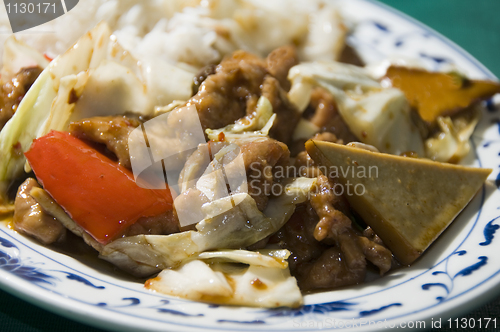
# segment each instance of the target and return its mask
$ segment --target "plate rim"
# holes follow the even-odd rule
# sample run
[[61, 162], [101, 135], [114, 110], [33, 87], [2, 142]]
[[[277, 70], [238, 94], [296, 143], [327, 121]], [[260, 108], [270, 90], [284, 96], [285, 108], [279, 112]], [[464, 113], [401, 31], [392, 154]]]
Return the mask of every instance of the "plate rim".
[[[0, 288], [9, 293], [19, 298], [57, 315], [65, 317], [83, 324], [103, 329], [135, 331], [137, 327], [115, 319], [105, 318], [105, 312], [101, 315], [93, 312], [90, 321], [84, 313], [78, 313], [76, 308], [70, 307], [71, 311], [65, 306], [65, 302], [75, 303], [77, 307], [83, 304], [74, 299], [65, 298], [59, 294], [55, 304], [50, 296], [42, 296], [40, 293], [55, 294], [49, 290], [24, 280], [0, 269]], [[460, 46], [440, 33], [412, 17], [388, 5], [375, 0], [358, 0], [358, 1], [370, 3], [392, 13], [430, 33], [463, 57], [487, 77], [495, 80], [499, 80], [490, 70]], [[492, 281], [492, 279], [498, 279], [493, 287], [488, 287], [478, 293], [468, 295], [474, 300], [474, 307], [479, 307], [497, 297], [500, 293], [499, 269], [496, 273], [462, 293], [457, 294], [448, 300], [449, 301], [465, 295], [474, 289]], [[441, 316], [455, 317], [466, 312], [472, 311], [469, 303], [464, 298], [464, 303], [449, 306], [438, 314]], [[13, 284], [21, 281], [32, 287], [37, 288], [40, 292], [29, 294]], [[186, 330], [197, 328], [194, 326], [178, 325], [174, 323], [160, 321], [165, 327]], [[481, 191], [481, 206], [474, 221], [474, 225], [478, 222], [483, 206], [485, 195], [484, 185]], [[429, 309], [427, 307], [412, 313], [392, 318], [396, 320], [402, 317], [406, 318]], [[151, 320], [138, 317], [133, 317], [140, 322], [147, 322]], [[127, 316], [124, 312], [112, 311], [119, 316]], [[462, 245], [474, 227], [472, 227], [468, 235], [457, 247], [458, 248]], [[446, 259], [440, 261], [433, 264], [432, 269]], [[429, 321], [431, 316], [417, 319]], [[476, 160], [481, 161], [476, 150]], [[3, 228], [4, 234], [9, 235]], [[95, 309], [88, 303], [89, 308]], [[21, 243], [31, 249], [29, 245]], [[265, 331], [266, 329], [259, 328], [259, 330]], [[206, 327], [211, 330], [216, 328]], [[54, 259], [46, 256], [42, 253], [48, 259]], [[73, 267], [67, 267], [76, 271]], [[77, 271], [85, 275], [85, 272]], [[243, 328], [240, 330], [252, 330]]]

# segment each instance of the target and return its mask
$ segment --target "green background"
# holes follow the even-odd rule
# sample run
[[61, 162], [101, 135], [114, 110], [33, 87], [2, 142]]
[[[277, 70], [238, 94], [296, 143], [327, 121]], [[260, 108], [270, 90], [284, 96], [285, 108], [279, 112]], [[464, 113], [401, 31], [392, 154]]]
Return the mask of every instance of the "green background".
[[498, 77], [500, 77], [500, 0], [381, 0], [381, 2], [393, 7], [411, 16], [432, 28], [456, 43], [463, 48], [483, 64]]
[[[400, 10], [426, 24], [458, 44], [474, 56], [488, 68], [498, 77], [500, 77], [500, 0], [382, 0], [381, 2]], [[77, 332], [82, 331], [101, 331], [96, 329], [83, 325], [50, 313], [4, 292], [0, 290], [0, 331], [52, 332], [67, 331]], [[500, 297], [497, 300], [472, 312], [468, 315], [461, 317], [474, 318], [497, 318], [500, 328]], [[435, 331], [451, 331], [443, 328]]]

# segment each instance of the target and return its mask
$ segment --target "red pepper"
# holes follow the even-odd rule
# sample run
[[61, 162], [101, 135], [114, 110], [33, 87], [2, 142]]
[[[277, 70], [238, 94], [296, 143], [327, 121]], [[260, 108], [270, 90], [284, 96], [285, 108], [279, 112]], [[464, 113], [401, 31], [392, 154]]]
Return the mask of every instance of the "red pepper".
[[84, 229], [101, 244], [107, 244], [118, 236], [128, 227], [142, 217], [156, 216], [172, 209], [172, 198], [169, 190], [152, 190], [139, 187], [135, 182], [133, 174], [128, 170], [105, 156], [76, 137], [64, 132], [51, 131], [50, 133], [34, 141], [29, 151], [25, 154], [38, 180], [53, 198], [69, 215], [74, 221]]
[[45, 53], [43, 55], [45, 59], [49, 61], [50, 62], [54, 59]]

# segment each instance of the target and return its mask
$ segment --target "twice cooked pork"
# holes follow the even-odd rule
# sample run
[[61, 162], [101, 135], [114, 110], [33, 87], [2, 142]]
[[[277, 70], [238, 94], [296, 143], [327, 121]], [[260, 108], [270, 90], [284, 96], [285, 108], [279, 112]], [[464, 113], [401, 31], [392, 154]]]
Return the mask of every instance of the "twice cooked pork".
[[[366, 262], [358, 247], [348, 248], [329, 244], [317, 241], [314, 236], [314, 231], [318, 218], [314, 210], [309, 204], [304, 204], [297, 208], [296, 212], [283, 228], [275, 235], [270, 240], [271, 243], [276, 242], [280, 247], [285, 248], [291, 251], [291, 255], [288, 260], [291, 272], [297, 279], [299, 287], [302, 291], [311, 291], [321, 289], [331, 289], [363, 282], [366, 272]], [[348, 254], [343, 251], [348, 249], [355, 249]]]
[[290, 154], [286, 145], [273, 139], [266, 138], [245, 143], [240, 147], [244, 162], [247, 176], [248, 186], [248, 192], [250, 196], [255, 199], [258, 208], [262, 211], [267, 205], [269, 197], [272, 193], [272, 186], [278, 179], [276, 174], [279, 170], [287, 167], [289, 163], [289, 158]]
[[[238, 154], [241, 154], [247, 178], [248, 190], [248, 194], [255, 199], [258, 209], [263, 211], [267, 205], [268, 199], [271, 194], [271, 189], [276, 180], [276, 173], [279, 168], [286, 168], [290, 162], [289, 158], [290, 154], [286, 145], [273, 139], [267, 138], [262, 138], [254, 141], [239, 142], [239, 149]], [[199, 193], [194, 187], [198, 178], [202, 176], [211, 161], [211, 157], [225, 147], [229, 145], [227, 142], [211, 142], [199, 146], [197, 150], [189, 157], [181, 173], [179, 183], [182, 194], [176, 201], [176, 208], [181, 207], [177, 203], [186, 198], [184, 197], [199, 197]], [[226, 172], [237, 171], [233, 167], [235, 162], [229, 161], [224, 167]], [[189, 209], [189, 204], [182, 205]]]
[[261, 59], [257, 57], [242, 51], [237, 51], [230, 57], [225, 59], [215, 68], [215, 74], [208, 76], [201, 85], [197, 94], [190, 99], [188, 103], [195, 105], [198, 111], [201, 123], [204, 130], [208, 128], [221, 128], [229, 124], [233, 123], [247, 114], [247, 108], [251, 112], [255, 109], [260, 93], [260, 87], [267, 73], [265, 65]]
[[291, 273], [296, 277], [300, 288], [305, 291], [311, 291], [319, 289], [330, 289], [362, 283], [365, 278], [368, 261], [378, 268], [381, 274], [385, 273], [391, 268], [392, 260], [392, 253], [381, 244], [376, 243], [357, 231], [348, 217], [348, 206], [342, 196], [332, 197], [331, 184], [324, 176], [320, 176], [318, 183], [318, 189], [309, 202], [300, 206], [286, 225], [271, 238], [270, 243], [276, 243], [281, 247], [292, 251], [289, 260]]
[[290, 89], [290, 82], [287, 77], [288, 77], [288, 73], [291, 68], [299, 63], [296, 52], [295, 48], [292, 46], [285, 46], [278, 48], [271, 52], [266, 59], [266, 66], [270, 74], [276, 78], [279, 82], [282, 88], [287, 91]]
[[339, 194], [335, 191], [336, 187], [331, 183], [325, 175], [320, 175], [318, 178], [318, 182], [317, 189], [310, 199], [310, 203], [319, 218], [314, 231], [314, 236], [319, 242], [330, 236], [336, 240], [346, 229], [351, 229], [351, 220], [346, 216], [349, 212], [348, 204], [343, 195]]
[[[338, 110], [336, 102], [332, 94], [323, 88], [317, 87], [312, 90], [310, 103], [304, 112], [303, 117], [320, 129], [318, 134], [324, 137], [320, 137], [315, 136], [311, 139], [322, 140], [342, 144], [359, 141], [359, 140], [351, 131], [343, 119]], [[299, 159], [305, 157], [300, 155], [301, 152], [305, 151], [305, 143], [306, 139], [298, 139], [290, 144], [290, 148], [293, 157], [298, 155]], [[309, 157], [307, 161], [312, 161]]]
[[199, 87], [198, 93], [191, 98], [188, 103], [196, 106], [203, 129], [217, 129], [233, 123], [237, 120], [255, 112], [258, 99], [262, 96], [267, 97], [273, 106], [273, 111], [277, 114], [277, 118], [269, 136], [285, 143], [289, 141], [298, 122], [300, 115], [294, 106], [288, 101], [286, 93], [281, 84], [288, 84], [284, 75], [297, 60], [293, 48], [289, 47], [285, 51], [275, 50], [266, 61], [243, 51], [238, 51], [223, 60], [215, 69], [215, 73], [206, 77]]
[[[329, 179], [324, 173], [329, 173], [328, 169], [319, 168], [305, 151], [299, 153], [295, 161], [295, 168], [301, 171], [297, 175], [309, 177], [317, 177], [317, 185], [308, 202], [297, 208], [291, 220], [269, 241], [278, 243], [280, 247], [290, 250], [292, 254], [289, 259], [291, 272], [297, 279], [301, 289], [307, 291], [336, 288], [360, 283], [364, 281], [367, 268], [367, 262], [371, 262], [383, 274], [392, 267], [392, 254], [370, 228], [361, 233], [349, 217], [351, 213], [349, 205], [343, 194], [336, 186], [335, 179]], [[338, 141], [334, 134], [327, 132], [315, 135], [315, 140]]]
[[41, 73], [43, 69], [39, 67], [30, 67], [28, 68], [23, 68], [10, 80], [4, 83], [0, 88], [0, 131], [6, 123], [14, 114], [23, 97]]
[[123, 237], [138, 235], [142, 234], [149, 235], [166, 235], [174, 233], [179, 232], [178, 220], [173, 210], [171, 210], [157, 216], [149, 217], [143, 217], [137, 220], [136, 222], [126, 229], [122, 236]]
[[[23, 184], [20, 188], [15, 203], [16, 210], [14, 216], [14, 225], [15, 229], [38, 239], [45, 244], [57, 242], [65, 242], [67, 229], [76, 235], [83, 238], [85, 242], [99, 252], [103, 249], [103, 245], [98, 242], [69, 216], [63, 208], [43, 189], [38, 184], [36, 180], [29, 178]], [[119, 236], [122, 237], [132, 236], [140, 234], [155, 235], [167, 235], [179, 231], [177, 218], [173, 210], [171, 210], [159, 215], [150, 217], [143, 217], [139, 219], [133, 224], [125, 229]]]
[[314, 233], [314, 237], [319, 241], [326, 240], [334, 242], [348, 256], [360, 251], [364, 257], [379, 268], [381, 274], [383, 274], [391, 268], [392, 260], [392, 253], [382, 245], [376, 243], [356, 232], [352, 226], [352, 222], [347, 216], [349, 212], [348, 208], [348, 204], [344, 197], [336, 192], [333, 181], [321, 175], [318, 179], [318, 190], [311, 196], [310, 203], [320, 219], [315, 228]]
[[338, 139], [343, 141], [344, 144], [355, 141], [360, 141], [351, 131], [341, 116], [338, 110], [335, 99], [329, 92], [322, 88], [315, 88], [312, 93], [309, 107], [306, 109], [305, 114], [313, 124], [320, 128], [322, 132], [329, 132], [334, 134]]
[[131, 165], [128, 144], [128, 137], [133, 130], [140, 125], [140, 121], [124, 116], [108, 116], [106, 117], [95, 117], [74, 122], [69, 125], [69, 131], [75, 136], [85, 140], [103, 144], [117, 157], [120, 164], [126, 168], [131, 169]]
[[34, 237], [44, 244], [49, 244], [64, 240], [66, 236], [66, 228], [55, 218], [44, 210], [30, 193], [33, 188], [41, 188], [34, 178], [29, 178], [19, 187], [15, 202], [15, 209], [13, 223], [15, 230], [29, 235]]

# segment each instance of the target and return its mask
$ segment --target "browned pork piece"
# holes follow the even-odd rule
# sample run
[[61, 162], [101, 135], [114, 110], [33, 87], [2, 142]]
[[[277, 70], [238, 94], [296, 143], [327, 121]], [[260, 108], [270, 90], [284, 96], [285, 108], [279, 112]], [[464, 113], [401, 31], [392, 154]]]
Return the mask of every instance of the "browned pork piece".
[[151, 217], [145, 217], [141, 218], [136, 222], [126, 229], [122, 236], [122, 237], [138, 235], [142, 234], [147, 235], [166, 235], [174, 233], [179, 232], [178, 221], [175, 214], [173, 210], [171, 210], [157, 216]]
[[49, 244], [64, 240], [66, 236], [66, 228], [54, 217], [46, 212], [29, 192], [34, 188], [41, 188], [34, 178], [28, 178], [19, 188], [16, 196], [13, 223], [15, 229], [20, 232], [31, 236], [37, 239], [44, 244]]
[[[335, 179], [330, 179], [322, 173], [329, 171], [318, 167], [304, 150], [296, 157], [295, 166], [301, 176], [318, 177], [317, 187], [308, 202], [298, 207], [291, 219], [270, 241], [278, 243], [281, 247], [290, 250], [292, 254], [289, 260], [291, 272], [297, 279], [300, 288], [305, 291], [311, 291], [319, 289], [331, 289], [360, 283], [364, 282], [368, 261], [377, 267], [382, 275], [392, 267], [392, 253], [383, 244], [370, 228], [361, 233], [350, 219], [351, 214], [349, 205], [343, 194], [335, 190]], [[334, 142], [338, 141], [334, 134], [327, 132], [315, 135], [315, 139]]]
[[41, 73], [43, 69], [39, 67], [30, 67], [28, 68], [23, 68], [10, 80], [3, 83], [0, 88], [0, 131], [6, 123], [14, 114], [23, 97]]
[[344, 144], [354, 141], [359, 141], [351, 131], [340, 115], [334, 97], [329, 92], [322, 88], [315, 88], [312, 93], [309, 108], [304, 112], [307, 114], [311, 114], [309, 120], [314, 124], [320, 128], [322, 132], [329, 132], [334, 134], [338, 139], [343, 141]]
[[[294, 166], [297, 171], [297, 176], [309, 177], [310, 178], [317, 177], [321, 175], [321, 171], [317, 168], [315, 163], [305, 150], [303, 150], [296, 155]], [[313, 139], [318, 140], [336, 143], [342, 144], [344, 142], [338, 139], [334, 134], [327, 132], [319, 133], [314, 136]], [[304, 144], [301, 142], [302, 149], [305, 149]]]
[[[302, 116], [320, 129], [319, 135], [323, 135], [325, 138], [312, 138], [341, 144], [345, 144], [359, 140], [351, 131], [343, 119], [338, 110], [336, 102], [331, 93], [320, 87], [313, 88], [311, 95], [311, 99], [309, 104]], [[296, 140], [290, 144], [291, 156], [297, 156], [298, 159], [304, 158], [300, 153], [305, 151], [306, 138]], [[334, 136], [324, 136], [328, 134], [333, 135]]]
[[[139, 120], [125, 116], [108, 116], [106, 117], [94, 117], [70, 123], [69, 129], [73, 135], [85, 140], [105, 145], [110, 152], [115, 155], [121, 165], [131, 170], [128, 142], [128, 138], [131, 132], [140, 125]], [[158, 216], [142, 218], [125, 230], [122, 236], [131, 236], [141, 234], [159, 235], [175, 233], [179, 231], [177, 219], [173, 211], [169, 211]]]
[[344, 198], [335, 194], [329, 180], [324, 176], [319, 176], [318, 181], [318, 187], [308, 203], [298, 207], [291, 219], [270, 241], [277, 243], [283, 248], [290, 250], [292, 254], [289, 259], [291, 273], [297, 278], [299, 286], [303, 291], [311, 291], [321, 289], [330, 289], [362, 283], [365, 278], [367, 267], [367, 262], [371, 262], [383, 274], [391, 268], [392, 262], [392, 254], [385, 246], [365, 236], [354, 227], [349, 217], [349, 206]]
[[[79, 236], [83, 237], [84, 241], [99, 252], [103, 247], [91, 237], [67, 215], [65, 211], [53, 200], [47, 192], [41, 189], [35, 179], [28, 179], [19, 189], [15, 202], [14, 226], [17, 230], [36, 238], [46, 244], [64, 240], [67, 229]], [[116, 158], [123, 167], [131, 168], [128, 146], [128, 137], [131, 131], [141, 123], [137, 120], [123, 116], [111, 116], [107, 117], [96, 117], [73, 122], [69, 126], [70, 131], [75, 135], [87, 141], [105, 145], [111, 158]], [[158, 216], [141, 218], [122, 232], [121, 237], [143, 234], [152, 235], [165, 235], [174, 233], [179, 231], [178, 221], [174, 211], [170, 210]], [[34, 188], [40, 188], [35, 198], [29, 192]]]
[[270, 138], [254, 141], [243, 144], [240, 148], [243, 156], [247, 177], [249, 194], [255, 199], [258, 209], [263, 211], [267, 205], [268, 200], [271, 193], [272, 186], [277, 180], [276, 172], [289, 166], [289, 158], [290, 154], [287, 146], [280, 142]]
[[224, 127], [247, 115], [255, 112], [258, 99], [263, 95], [270, 101], [277, 116], [276, 120], [270, 132], [271, 137], [286, 143], [289, 141], [298, 122], [300, 115], [288, 99], [285, 90], [281, 84], [286, 84], [285, 88], [290, 87], [285, 74], [298, 61], [293, 47], [284, 47], [276, 50], [270, 54], [267, 61], [243, 51], [238, 51], [223, 60], [220, 64], [215, 67], [215, 71], [205, 69], [203, 73], [196, 76], [196, 82], [203, 81], [200, 85], [197, 93], [187, 102], [196, 106], [203, 129], [209, 128], [216, 129]]
[[[392, 255], [390, 251], [384, 247], [355, 232], [352, 226], [352, 222], [347, 216], [349, 212], [348, 204], [343, 195], [337, 194], [332, 185], [333, 181], [324, 176], [318, 177], [318, 190], [311, 196], [310, 203], [320, 219], [315, 228], [314, 236], [318, 241], [329, 240], [343, 248], [356, 247], [360, 249], [369, 261], [379, 268], [381, 275], [390, 269], [392, 260]], [[344, 253], [349, 254], [353, 250], [345, 250]]]
[[299, 63], [296, 52], [295, 48], [292, 46], [284, 46], [274, 50], [274, 51], [269, 54], [266, 60], [266, 66], [270, 74], [276, 78], [279, 82], [282, 88], [288, 91], [291, 85], [288, 79], [288, 73], [291, 68]]
[[126, 168], [131, 169], [130, 158], [128, 144], [128, 137], [133, 130], [140, 125], [139, 121], [126, 116], [109, 116], [105, 117], [95, 117], [72, 122], [69, 126], [69, 131], [74, 135], [82, 139], [106, 145], [108, 150], [114, 154], [118, 159], [119, 163]]

